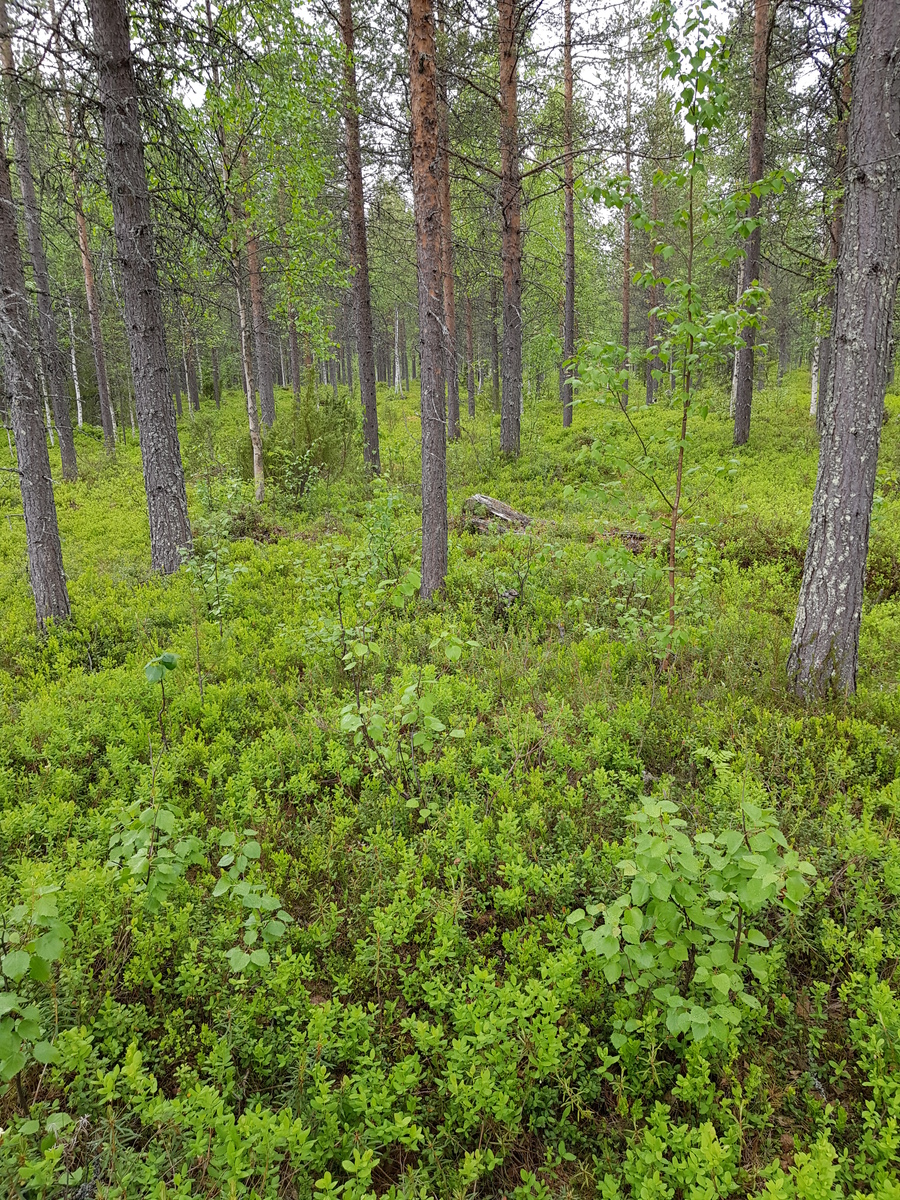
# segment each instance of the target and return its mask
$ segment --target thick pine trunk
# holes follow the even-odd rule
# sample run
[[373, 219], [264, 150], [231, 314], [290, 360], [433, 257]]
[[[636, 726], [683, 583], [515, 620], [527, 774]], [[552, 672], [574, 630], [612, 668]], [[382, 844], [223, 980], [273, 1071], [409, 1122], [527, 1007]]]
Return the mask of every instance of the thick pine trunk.
[[820, 694], [831, 686], [848, 693], [855, 690], [866, 561], [884, 401], [892, 357], [892, 328], [900, 266], [900, 10], [895, 0], [865, 0], [854, 66], [843, 234], [835, 279], [835, 316], [832, 337], [832, 363], [819, 404], [822, 431], [819, 464], [806, 556], [788, 669], [796, 690], [805, 695]]
[[30, 580], [33, 591], [38, 625], [42, 628], [49, 618], [64, 619], [71, 613], [63, 567], [48, 449], [42, 415], [42, 403], [35, 375], [30, 340], [28, 301], [14, 209], [9, 166], [2, 130], [0, 126], [0, 342], [6, 386], [11, 396], [10, 414], [15, 440], [16, 458], [25, 523]]
[[[751, 90], [751, 113], [749, 147], [749, 180], [751, 187], [762, 179], [764, 171], [764, 154], [766, 123], [766, 103], [771, 0], [754, 0], [754, 33]], [[736, 446], [744, 445], [749, 438], [754, 378], [754, 353], [756, 328], [749, 324], [744, 329], [735, 362], [734, 419], [734, 442]], [[747, 240], [743, 272], [744, 288], [758, 284], [760, 275], [761, 228], [758, 222]], [[757, 223], [760, 211], [760, 198], [754, 194], [750, 200], [748, 216]]]
[[371, 302], [358, 107], [358, 98], [354, 57], [355, 33], [351, 0], [340, 0], [340, 29], [345, 51], [344, 74], [344, 119], [347, 159], [347, 179], [351, 262], [354, 269], [353, 291], [356, 303], [356, 335], [363, 421], [363, 449], [365, 465], [374, 473], [380, 473], [380, 453], [377, 406], [376, 371], [373, 343]]
[[[564, 242], [565, 246], [563, 324], [563, 360], [568, 363], [574, 356], [575, 300], [575, 223], [574, 190], [573, 111], [572, 27], [571, 0], [564, 0], [564, 172]], [[573, 414], [573, 393], [571, 368], [564, 365], [560, 376], [563, 428], [571, 427]]]
[[417, 252], [421, 377], [422, 503], [422, 549], [421, 596], [426, 599], [443, 587], [448, 561], [445, 388], [443, 355], [445, 350], [442, 263], [442, 213], [440, 193], [441, 160], [439, 138], [435, 62], [435, 18], [432, 0], [410, 0], [408, 35], [410, 85], [412, 166]]
[[459, 382], [457, 364], [457, 344], [452, 216], [450, 193], [449, 115], [445, 81], [439, 77], [439, 109], [441, 161], [440, 194], [442, 222], [442, 255], [443, 289], [446, 340], [444, 357], [447, 392], [448, 437], [455, 442], [460, 436]]
[[176, 422], [167, 387], [168, 370], [163, 317], [141, 131], [126, 12], [122, 0], [91, 0], [90, 8], [98, 66], [110, 196], [112, 203], [116, 246], [124, 284], [124, 312], [135, 390], [145, 488], [148, 502], [152, 565], [166, 574], [176, 571], [181, 562], [181, 552], [192, 545], [185, 486]]
[[18, 86], [5, 0], [0, 0], [0, 52], [6, 84], [10, 126], [20, 192], [22, 197], [25, 229], [35, 293], [40, 347], [54, 420], [59, 437], [63, 478], [68, 481], [77, 479], [77, 464], [64, 361], [52, 301], [49, 272], [33, 175], [24, 108]]
[[517, 79], [521, 10], [518, 0], [499, 0], [500, 116], [503, 306], [503, 351], [500, 449], [502, 454], [515, 457], [519, 455], [522, 393], [522, 249], [520, 170], [518, 136]]

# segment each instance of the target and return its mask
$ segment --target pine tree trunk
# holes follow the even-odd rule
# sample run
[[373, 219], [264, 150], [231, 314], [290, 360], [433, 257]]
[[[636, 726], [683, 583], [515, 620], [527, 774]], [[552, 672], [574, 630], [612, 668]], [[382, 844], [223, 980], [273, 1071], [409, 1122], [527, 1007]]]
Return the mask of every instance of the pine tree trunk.
[[351, 0], [340, 0], [340, 29], [345, 51], [344, 74], [344, 118], [347, 158], [347, 180], [351, 261], [354, 271], [353, 289], [356, 302], [358, 366], [363, 414], [363, 449], [365, 465], [375, 474], [380, 473], [380, 458], [375, 361], [373, 345], [372, 318], [358, 108], [358, 98], [354, 58], [355, 32]]
[[[563, 360], [568, 363], [574, 356], [575, 298], [575, 222], [574, 189], [573, 109], [572, 25], [571, 0], [564, 0], [564, 195], [564, 241], [565, 245], [563, 323]], [[573, 416], [573, 394], [571, 368], [564, 365], [561, 372], [562, 406], [563, 428], [570, 428]]]
[[66, 619], [70, 614], [47, 445], [30, 341], [28, 302], [5, 144], [0, 125], [0, 341], [6, 385], [11, 396], [10, 417], [15, 439], [16, 458], [25, 524], [30, 580], [34, 597], [38, 625], [42, 629], [49, 618]]
[[466, 337], [467, 359], [467, 383], [468, 415], [470, 419], [474, 419], [476, 412], [475, 377], [474, 366], [474, 337], [472, 303], [471, 296], [466, 294]]
[[432, 0], [410, 0], [408, 32], [413, 190], [416, 228], [421, 369], [422, 509], [422, 549], [421, 596], [426, 599], [443, 587], [448, 561], [448, 543], [445, 394], [443, 357], [445, 348], [442, 264], [442, 214], [440, 194], [440, 153], [435, 68], [435, 20]]
[[440, 192], [442, 227], [442, 262], [446, 344], [444, 358], [447, 392], [448, 438], [452, 441], [458, 440], [461, 432], [460, 421], [455, 295], [453, 234], [450, 195], [449, 116], [445, 85], [442, 77], [438, 77], [438, 87], [441, 159]]
[[20, 192], [22, 197], [26, 236], [36, 298], [40, 347], [54, 420], [59, 437], [63, 480], [77, 479], [77, 464], [65, 369], [52, 302], [49, 271], [41, 226], [41, 216], [35, 190], [24, 110], [18, 85], [5, 0], [0, 0], [0, 50], [9, 108], [9, 120]]
[[400, 346], [402, 365], [402, 372], [403, 382], [407, 392], [409, 391], [409, 385], [410, 381], [407, 342], [406, 334], [405, 317], [400, 317]]
[[843, 234], [835, 279], [835, 317], [832, 338], [832, 366], [818, 404], [822, 412], [820, 457], [806, 556], [788, 670], [796, 690], [805, 696], [821, 694], [830, 687], [849, 693], [855, 690], [866, 561], [884, 401], [891, 364], [893, 319], [900, 267], [900, 10], [895, 0], [865, 0], [854, 66], [848, 152], [849, 163]]
[[519, 455], [522, 394], [522, 250], [520, 172], [518, 136], [517, 80], [519, 23], [523, 15], [518, 0], [498, 0], [500, 76], [500, 119], [503, 302], [503, 350], [500, 449], [502, 454], [515, 457]]
[[150, 204], [126, 12], [122, 0], [91, 0], [90, 8], [98, 67], [110, 196], [112, 201], [116, 246], [124, 284], [124, 311], [134, 381], [144, 478], [148, 503], [152, 567], [167, 574], [176, 571], [181, 562], [181, 551], [191, 546], [185, 484], [175, 417], [167, 391], [167, 363], [164, 324], [156, 262]]
[[[749, 148], [749, 180], [751, 187], [762, 179], [764, 172], [764, 159], [771, 0], [754, 0], [754, 33], [751, 90], [751, 110]], [[745, 445], [749, 437], [754, 377], [754, 353], [756, 330], [752, 324], [744, 328], [735, 363], [734, 427], [734, 446]], [[758, 222], [746, 242], [743, 276], [745, 288], [758, 283], [760, 276], [761, 228]], [[760, 197], [752, 194], [747, 216], [757, 223], [760, 212]]]
[[[626, 373], [621, 402], [624, 406], [628, 406], [630, 389], [631, 289], [631, 203], [626, 201], [623, 210], [623, 263], [622, 296], [622, 342], [624, 350], [624, 359], [623, 366]], [[628, 41], [626, 71], [626, 118], [625, 141], [625, 174], [630, 186], [632, 163], [631, 138], [631, 27], [629, 14]]]

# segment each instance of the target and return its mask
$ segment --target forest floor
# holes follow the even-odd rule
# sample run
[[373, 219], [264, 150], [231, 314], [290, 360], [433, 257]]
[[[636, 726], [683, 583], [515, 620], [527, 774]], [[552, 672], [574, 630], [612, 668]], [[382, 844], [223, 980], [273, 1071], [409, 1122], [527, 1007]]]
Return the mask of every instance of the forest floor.
[[[426, 606], [416, 596], [419, 473], [417, 397], [379, 393], [384, 478], [371, 485], [344, 430], [356, 421], [325, 392], [292, 423], [288, 392], [267, 449], [272, 486], [261, 510], [250, 504], [241, 397], [180, 422], [196, 542], [193, 562], [169, 580], [152, 575], [139, 455], [130, 438], [111, 465], [90, 430], [77, 435], [82, 480], [55, 488], [74, 617], [41, 640], [35, 632], [15, 475], [0, 474], [0, 904], [3, 923], [0, 1058], [12, 1083], [0, 1103], [0, 1192], [11, 1197], [596, 1197], [900, 1197], [900, 500], [900, 395], [889, 395], [875, 507], [856, 698], [804, 708], [784, 677], [817, 462], [806, 375], [797, 372], [756, 397], [750, 446], [733, 452], [723, 389], [709, 389], [709, 416], [693, 415], [687, 454], [687, 517], [679, 532], [678, 649], [666, 670], [664, 493], [671, 489], [674, 413], [664, 404], [630, 409], [647, 455], [619, 411], [585, 400], [564, 432], [554, 401], [528, 401], [518, 462], [497, 462], [498, 420], [484, 405], [448, 453], [451, 535], [446, 593]], [[533, 518], [523, 530], [472, 524], [462, 505], [476, 491], [501, 499]], [[684, 929], [684, 952], [654, 942], [666, 904]]]

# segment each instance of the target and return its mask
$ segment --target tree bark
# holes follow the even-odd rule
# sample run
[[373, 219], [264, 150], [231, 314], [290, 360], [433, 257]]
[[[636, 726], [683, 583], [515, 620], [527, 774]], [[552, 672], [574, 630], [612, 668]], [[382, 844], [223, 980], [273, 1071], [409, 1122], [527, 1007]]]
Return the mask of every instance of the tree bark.
[[91, 0], [90, 9], [98, 67], [110, 196], [112, 203], [116, 244], [124, 285], [124, 313], [134, 380], [145, 488], [148, 502], [152, 564], [155, 569], [172, 574], [180, 565], [182, 551], [192, 545], [185, 486], [175, 415], [168, 394], [166, 344], [147, 181], [126, 10], [121, 0]]
[[345, 50], [344, 69], [344, 119], [347, 159], [347, 180], [351, 263], [354, 269], [353, 289], [356, 303], [356, 335], [363, 421], [363, 451], [365, 464], [372, 473], [379, 474], [381, 470], [377, 405], [376, 372], [373, 344], [371, 300], [361, 154], [357, 85], [354, 56], [355, 32], [351, 0], [340, 0], [340, 30]]
[[42, 629], [50, 618], [61, 620], [71, 615], [64, 572], [48, 450], [42, 416], [42, 403], [34, 373], [34, 362], [30, 342], [28, 301], [13, 200], [9, 165], [2, 129], [0, 125], [0, 343], [6, 384], [10, 394], [10, 416], [15, 438], [16, 458], [25, 524], [30, 581], [34, 597], [38, 626]]
[[417, 252], [421, 374], [422, 511], [422, 549], [421, 594], [424, 600], [443, 587], [448, 561], [445, 388], [443, 355], [445, 350], [442, 263], [442, 212], [440, 192], [441, 164], [435, 66], [435, 20], [432, 0], [410, 0], [408, 35], [410, 85], [412, 166]]
[[468, 415], [470, 419], [474, 419], [476, 412], [475, 377], [474, 366], [474, 337], [472, 303], [471, 295], [466, 294], [466, 337], [467, 359], [467, 385]]
[[452, 217], [450, 194], [450, 162], [449, 113], [444, 77], [440, 75], [438, 79], [438, 93], [439, 131], [441, 158], [440, 195], [442, 226], [442, 265], [446, 344], [444, 357], [447, 392], [448, 437], [452, 441], [458, 440], [461, 433], [459, 399], [459, 382], [457, 364], [457, 344]]
[[[751, 188], [763, 178], [764, 169], [769, 41], [773, 11], [772, 0], [754, 0], [754, 32], [751, 89], [751, 111], [749, 145], [749, 181]], [[754, 376], [755, 325], [747, 325], [743, 331], [735, 362], [734, 427], [734, 446], [744, 445], [749, 438]], [[760, 275], [761, 227], [758, 222], [761, 205], [759, 195], [751, 194], [747, 217], [756, 222], [746, 244], [743, 274], [744, 288], [758, 284]]]
[[187, 392], [190, 409], [194, 412], [200, 411], [200, 396], [195, 363], [193, 341], [189, 325], [185, 322], [183, 326], [183, 355]]
[[806, 555], [788, 669], [794, 687], [802, 696], [819, 695], [830, 688], [853, 693], [857, 676], [859, 635], [867, 552], [885, 393], [891, 365], [893, 320], [900, 266], [900, 10], [894, 0], [865, 0], [854, 64], [843, 235], [835, 278], [835, 317], [832, 338], [832, 364], [818, 408], [822, 409], [820, 458]]
[[24, 108], [18, 86], [5, 0], [0, 0], [0, 50], [9, 108], [9, 120], [20, 191], [23, 203], [25, 231], [36, 296], [39, 342], [54, 420], [59, 437], [63, 480], [77, 479], [77, 464], [64, 363], [52, 301], [49, 272], [33, 175]]
[[[257, 378], [260, 401], [260, 412], [263, 423], [270, 429], [275, 421], [275, 405], [273, 379], [268, 334], [268, 323], [261, 267], [258, 236], [254, 223], [248, 219], [246, 234], [246, 247], [251, 314]], [[240, 155], [245, 189], [249, 189], [249, 159], [246, 150]]]
[[500, 449], [502, 454], [515, 457], [520, 453], [520, 418], [522, 398], [522, 271], [521, 198], [518, 134], [517, 83], [519, 24], [522, 14], [518, 0], [498, 0], [500, 77], [500, 121], [503, 297], [503, 347]]
[[301, 390], [301, 371], [299, 343], [296, 322], [296, 315], [292, 307], [289, 314], [289, 349], [291, 381], [294, 403], [299, 403]]
[[[574, 356], [575, 298], [575, 222], [574, 189], [573, 109], [572, 25], [571, 0], [564, 0], [564, 246], [563, 358], [565, 363], [571, 361]], [[571, 368], [564, 365], [561, 374], [563, 428], [570, 428], [573, 416], [573, 392]]]
[[[631, 361], [630, 357], [631, 315], [631, 208], [630, 201], [626, 201], [623, 210], [623, 267], [622, 310], [622, 340], [624, 351], [624, 359], [623, 366], [626, 372], [621, 402], [626, 407], [629, 401]], [[632, 83], [631, 76], [631, 26], [629, 13], [628, 41], [626, 67], [626, 117], [625, 140], [625, 174], [630, 186], [632, 165], [631, 94]]]

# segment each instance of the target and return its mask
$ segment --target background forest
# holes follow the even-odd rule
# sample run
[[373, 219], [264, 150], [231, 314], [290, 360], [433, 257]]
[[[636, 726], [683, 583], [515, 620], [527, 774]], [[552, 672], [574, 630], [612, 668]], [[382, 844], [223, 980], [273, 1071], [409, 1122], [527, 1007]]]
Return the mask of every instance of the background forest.
[[900, 265], [900, 12], [892, 0], [581, 4], [570, 0], [242, 5], [0, 0], [0, 604], [0, 1191], [19, 1200], [427, 1198], [900, 1200], [900, 698], [900, 386], [894, 372], [894, 309]]

